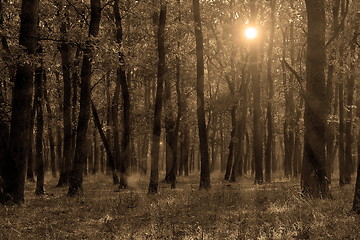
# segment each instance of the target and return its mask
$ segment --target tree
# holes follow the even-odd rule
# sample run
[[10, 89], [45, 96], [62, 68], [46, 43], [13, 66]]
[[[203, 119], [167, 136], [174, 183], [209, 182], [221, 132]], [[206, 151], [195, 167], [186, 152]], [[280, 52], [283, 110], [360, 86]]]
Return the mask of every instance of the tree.
[[[44, 132], [44, 118], [43, 114], [44, 100], [43, 92], [45, 70], [43, 66], [43, 61], [40, 66], [35, 69], [35, 84], [34, 82], [35, 90], [35, 94], [34, 98], [36, 103], [36, 129], [35, 146], [36, 152], [35, 150], [36, 167], [35, 171], [37, 176], [35, 194], [38, 195], [42, 195], [45, 193], [44, 186], [44, 179], [45, 175], [44, 170], [43, 144]], [[42, 48], [39, 44], [37, 52], [41, 54], [42, 52]]]
[[157, 193], [158, 187], [158, 183], [159, 173], [158, 168], [160, 153], [161, 128], [162, 102], [163, 89], [165, 68], [165, 30], [167, 7], [165, 1], [161, 1], [159, 17], [157, 37], [158, 62], [157, 75], [157, 83], [154, 114], [153, 131], [152, 143], [151, 154], [151, 169], [149, 186], [148, 193], [153, 194]]
[[68, 196], [74, 196], [82, 192], [82, 188], [84, 167], [87, 157], [87, 132], [90, 113], [90, 103], [91, 99], [90, 84], [92, 72], [92, 62], [95, 56], [94, 53], [94, 38], [98, 37], [101, 15], [101, 0], [91, 0], [91, 18], [89, 28], [89, 39], [86, 44], [86, 48], [84, 49], [83, 62], [81, 72], [81, 82], [80, 105], [80, 109], [77, 128], [76, 143], [75, 153], [72, 170], [70, 175], [69, 182]]
[[275, 12], [276, 0], [270, 0], [271, 10], [271, 22], [269, 42], [267, 68], [268, 93], [267, 114], [267, 136], [265, 154], [265, 178], [266, 182], [271, 182], [271, 167], [273, 159], [272, 158], [274, 149], [273, 120], [273, 108], [272, 104], [274, 96], [274, 85], [272, 75], [272, 58], [274, 41], [275, 27]]
[[128, 188], [127, 177], [127, 169], [129, 164], [130, 154], [130, 149], [131, 139], [130, 135], [131, 131], [130, 120], [130, 97], [128, 83], [126, 76], [125, 69], [125, 63], [124, 54], [122, 51], [122, 45], [123, 37], [121, 17], [119, 9], [119, 0], [115, 0], [113, 7], [114, 14], [116, 27], [116, 41], [119, 46], [119, 66], [117, 69], [117, 80], [121, 86], [123, 102], [123, 132], [121, 146], [122, 154], [120, 162], [120, 188]]
[[306, 6], [308, 22], [307, 44], [306, 67], [306, 84], [304, 125], [305, 123], [304, 144], [304, 151], [302, 172], [301, 181], [302, 193], [306, 196], [320, 198], [326, 198], [330, 197], [330, 193], [325, 170], [325, 147], [326, 141], [325, 137], [326, 121], [326, 110], [325, 79], [325, 63], [326, 59], [325, 48], [325, 11], [324, 0], [306, 0]]
[[[24, 203], [24, 195], [25, 177], [26, 161], [28, 150], [27, 146], [30, 127], [30, 121], [31, 103], [33, 92], [33, 85], [34, 67], [33, 62], [26, 61], [24, 58], [22, 62], [17, 65], [15, 81], [13, 89], [12, 108], [11, 124], [9, 140], [9, 144], [4, 165], [1, 174], [4, 182], [3, 191], [4, 197], [2, 202], [9, 202], [19, 204]], [[21, 6], [19, 43], [24, 49], [26, 54], [30, 59], [34, 56], [37, 45], [38, 24], [39, 0], [23, 0]]]
[[[68, 41], [68, 29], [67, 16], [64, 21], [61, 23], [60, 28], [62, 42], [59, 47], [61, 58], [62, 67], [63, 85], [64, 92], [63, 95], [63, 124], [64, 128], [63, 133], [64, 134], [63, 141], [63, 154], [62, 165], [60, 175], [58, 182], [57, 187], [61, 187], [67, 185], [69, 181], [69, 176], [71, 169], [73, 152], [72, 145], [73, 147], [72, 138], [73, 133], [72, 128], [72, 117], [71, 113], [72, 109], [71, 100], [72, 91], [76, 91], [76, 88], [72, 90], [71, 81], [71, 47]], [[60, 5], [60, 9], [64, 8]]]
[[[360, 12], [357, 12], [357, 16], [355, 17], [356, 21], [356, 28], [353, 35], [350, 45], [350, 56], [351, 58], [350, 71], [349, 81], [355, 81], [356, 63], [357, 63], [356, 59], [360, 59], [358, 54], [356, 58], [356, 48], [360, 46], [358, 44], [356, 47], [358, 37], [360, 33]], [[358, 133], [357, 150], [358, 156], [357, 158], [358, 162], [357, 175], [355, 189], [353, 205], [352, 209], [356, 214], [360, 214], [360, 128], [358, 128]], [[358, 99], [356, 103], [357, 103], [357, 116], [359, 120], [360, 118], [360, 100]]]
[[98, 114], [97, 110], [94, 103], [91, 100], [91, 106], [93, 117], [94, 124], [98, 131], [105, 149], [107, 156], [107, 163], [110, 168], [111, 172], [112, 170], [113, 183], [116, 184], [118, 183], [118, 177], [117, 177], [115, 168], [115, 164], [108, 140], [102, 128]]
[[201, 19], [200, 7], [199, 0], [193, 0], [193, 11], [195, 32], [196, 46], [196, 55], [197, 63], [196, 61], [197, 75], [196, 89], [197, 95], [197, 112], [198, 128], [200, 144], [201, 165], [200, 174], [200, 188], [206, 189], [210, 188], [210, 168], [209, 163], [208, 144], [206, 126], [205, 118], [205, 114], [204, 83], [204, 53], [202, 28]]
[[[254, 39], [250, 44], [250, 67], [252, 87], [253, 99], [253, 155], [255, 167], [255, 183], [260, 185], [263, 181], [263, 144], [261, 127], [261, 98], [260, 81], [260, 77], [258, 71], [258, 62], [257, 64], [258, 56], [257, 41]], [[256, 5], [255, 7], [256, 0], [251, 0], [250, 3], [250, 24], [255, 24], [257, 12], [256, 11]]]

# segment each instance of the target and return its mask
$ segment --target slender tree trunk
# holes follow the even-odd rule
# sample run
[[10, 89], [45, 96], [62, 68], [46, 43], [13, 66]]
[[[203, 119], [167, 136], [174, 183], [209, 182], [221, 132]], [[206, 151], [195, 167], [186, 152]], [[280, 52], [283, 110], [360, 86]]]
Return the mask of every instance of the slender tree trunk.
[[64, 166], [62, 154], [62, 145], [63, 141], [62, 134], [62, 128], [58, 125], [56, 129], [56, 152], [58, 167], [60, 169], [60, 173], [64, 167]]
[[[345, 111], [344, 96], [344, 76], [341, 72], [339, 75], [338, 90], [339, 118], [339, 137], [338, 141], [339, 145], [339, 151], [338, 155], [339, 159], [339, 170], [340, 174], [339, 179], [339, 185], [342, 186], [350, 183], [351, 176], [350, 176], [348, 170], [347, 172], [348, 165], [347, 167], [348, 162], [345, 155], [345, 116], [344, 109]], [[343, 47], [343, 43], [340, 47], [340, 67], [344, 66], [343, 65], [344, 45]]]
[[228, 148], [228, 157], [227, 161], [226, 170], [224, 178], [225, 182], [229, 180], [233, 164], [234, 156], [234, 149], [236, 133], [236, 106], [233, 106], [231, 110], [231, 125], [232, 129], [230, 135], [230, 140]]
[[[335, 146], [334, 147], [335, 133], [334, 125], [333, 120], [329, 118], [333, 112], [332, 110], [334, 87], [334, 83], [333, 79], [335, 67], [336, 55], [336, 46], [331, 46], [329, 63], [327, 77], [326, 91], [327, 115], [329, 120], [327, 125], [326, 132], [326, 159], [327, 163], [326, 174], [330, 184], [331, 180], [332, 170], [332, 165], [334, 157], [333, 154]], [[340, 3], [340, 0], [333, 0], [332, 16], [333, 14], [332, 23], [332, 34], [336, 35], [335, 34], [338, 30], [338, 26], [339, 24], [338, 19]]]
[[[350, 68], [350, 74], [349, 79], [350, 81], [354, 81], [356, 77], [356, 65], [359, 59], [359, 57], [356, 53], [356, 48], [359, 46], [356, 46], [357, 40], [360, 33], [360, 12], [358, 12], [356, 18], [357, 27], [356, 28], [354, 32], [352, 40], [350, 46], [350, 56], [353, 61], [351, 61]], [[358, 163], [357, 172], [356, 184], [355, 189], [353, 205], [352, 209], [356, 214], [360, 214], [360, 127], [357, 134], [358, 135], [357, 146], [357, 151], [358, 155], [357, 159]], [[359, 98], [356, 102], [357, 108], [357, 119], [360, 119], [360, 102]]]
[[[253, 157], [255, 165], [255, 183], [259, 184], [263, 183], [263, 140], [261, 128], [262, 128], [261, 123], [261, 101], [260, 80], [257, 63], [258, 55], [257, 42], [254, 38], [250, 44], [250, 67], [252, 83], [253, 99]], [[256, 19], [256, 15], [257, 15], [255, 6], [256, 0], [251, 0], [250, 3], [251, 15], [250, 20], [250, 24], [255, 24]]]
[[160, 9], [158, 30], [157, 34], [158, 52], [157, 87], [156, 91], [155, 104], [154, 114], [153, 131], [152, 141], [151, 156], [151, 169], [149, 186], [148, 193], [153, 194], [157, 193], [158, 189], [159, 169], [160, 148], [161, 128], [161, 123], [162, 107], [163, 103], [162, 99], [163, 91], [164, 80], [165, 68], [165, 30], [167, 7], [165, 1], [161, 1], [161, 5]]
[[306, 5], [308, 21], [307, 49], [306, 64], [306, 80], [305, 111], [304, 118], [305, 123], [304, 144], [304, 151], [302, 173], [301, 183], [302, 191], [305, 196], [321, 198], [326, 198], [331, 196], [325, 170], [326, 169], [325, 160], [325, 148], [326, 108], [323, 107], [326, 105], [325, 86], [325, 63], [326, 59], [325, 48], [325, 11], [324, 0], [306, 0]]
[[[358, 157], [358, 164], [357, 173], [356, 184], [355, 188], [354, 199], [352, 209], [356, 214], [360, 214], [360, 157]], [[358, 141], [358, 152], [360, 152], [360, 145]], [[359, 130], [358, 136], [360, 137], [360, 132]], [[360, 156], [359, 153], [358, 156]]]
[[56, 177], [57, 172], [55, 171], [57, 170], [56, 163], [55, 144], [53, 129], [54, 125], [53, 118], [53, 114], [50, 105], [50, 103], [47, 91], [46, 82], [47, 78], [46, 77], [46, 73], [44, 73], [44, 80], [43, 78], [44, 84], [44, 98], [47, 114], [47, 118], [48, 118], [47, 122], [48, 122], [47, 126], [47, 130], [49, 139], [50, 153], [50, 166], [52, 173], [53, 177]]
[[[35, 195], [42, 195], [45, 193], [44, 186], [44, 167], [43, 150], [44, 126], [43, 109], [43, 105], [44, 100], [43, 95], [43, 77], [45, 73], [45, 69], [41, 66], [35, 69], [35, 96], [34, 96], [36, 103], [36, 130], [35, 145], [36, 151], [35, 155], [36, 163], [36, 175], [37, 177], [36, 182], [36, 186]], [[39, 53], [43, 52], [40, 45], [39, 47]]]
[[124, 54], [121, 49], [123, 40], [123, 35], [121, 17], [119, 7], [119, 0], [115, 0], [113, 7], [114, 14], [116, 27], [116, 40], [119, 46], [119, 64], [120, 66], [117, 70], [117, 81], [121, 86], [123, 102], [123, 132], [121, 146], [122, 154], [120, 164], [120, 188], [128, 188], [127, 177], [127, 169], [129, 165], [130, 155], [130, 139], [131, 141], [130, 132], [130, 97], [128, 84], [125, 72], [125, 63]]
[[[76, 91], [76, 89], [72, 89], [71, 82], [71, 49], [70, 45], [66, 42], [65, 42], [60, 45], [61, 61], [62, 61], [63, 89], [64, 87], [63, 96], [63, 124], [64, 128], [63, 147], [63, 167], [61, 170], [59, 179], [57, 187], [60, 187], [68, 185], [69, 179], [69, 175], [71, 170], [72, 164], [73, 145], [72, 140], [72, 133], [73, 135], [72, 126], [72, 118], [71, 111], [72, 113], [71, 96], [72, 90]], [[60, 32], [61, 30], [63, 40], [65, 41], [67, 37], [67, 22], [62, 22], [60, 28]]]
[[[180, 84], [181, 80], [180, 57], [176, 56], [176, 86], [177, 108], [177, 115], [173, 132], [173, 138], [174, 138], [172, 142], [173, 150], [173, 162], [172, 167], [170, 172], [170, 176], [171, 188], [175, 188], [176, 184], [176, 178], [178, 167], [178, 146], [179, 136], [180, 122], [182, 117], [183, 111], [183, 100], [181, 94], [181, 89]], [[180, 9], [181, 5], [180, 0], [177, 1], [177, 2], [179, 10], [178, 17], [178, 23], [181, 24], [181, 13]], [[177, 44], [177, 49], [180, 50], [180, 42], [178, 39]], [[181, 36], [181, 32], [179, 28], [178, 33], [178, 38], [179, 40]]]
[[[177, 157], [178, 128], [177, 119], [175, 116], [174, 107], [172, 100], [172, 87], [171, 78], [165, 78], [164, 99], [165, 122], [166, 148], [166, 172], [165, 181], [171, 184], [171, 188], [175, 188], [176, 186]], [[180, 60], [176, 60], [176, 67], [178, 67], [178, 61]], [[176, 75], [180, 73], [176, 70]], [[178, 46], [179, 49], [179, 42], [177, 42]], [[178, 0], [176, 4], [179, 4]], [[175, 80], [178, 81], [178, 79]]]
[[[283, 128], [284, 134], [284, 171], [285, 177], [290, 178], [292, 174], [292, 170], [294, 155], [294, 140], [293, 117], [293, 111], [294, 105], [292, 89], [292, 76], [288, 81], [288, 77], [285, 71], [285, 66], [283, 63], [282, 67], [283, 77], [283, 83], [285, 91], [285, 119]], [[287, 34], [285, 30], [283, 33], [283, 43], [282, 56], [284, 60], [286, 58], [287, 40]]]
[[34, 142], [34, 129], [36, 110], [36, 100], [34, 97], [32, 107], [31, 106], [30, 120], [30, 127], [28, 141], [28, 147], [27, 166], [27, 180], [30, 182], [35, 182], [34, 175], [34, 154], [33, 150]]
[[[2, 173], [4, 166], [4, 162], [5, 162], [8, 145], [9, 135], [9, 126], [7, 122], [7, 116], [3, 110], [5, 107], [7, 100], [7, 90], [6, 81], [4, 80], [1, 84], [2, 84], [2, 88], [0, 94], [0, 183], [1, 187], [0, 196], [0, 203], [4, 201], [5, 201], [5, 197], [3, 196], [3, 192], [2, 188], [3, 186]], [[4, 36], [0, 36], [1, 38], [1, 42], [4, 49], [9, 53], [9, 50], [6, 38]], [[0, 27], [3, 27], [3, 8], [2, 1], [0, 1]], [[12, 70], [15, 66], [11, 66]], [[10, 74], [10, 78], [12, 78], [11, 75], [13, 74]]]
[[[73, 163], [73, 167], [70, 175], [69, 182], [68, 196], [74, 196], [82, 192], [82, 188], [83, 176], [84, 168], [87, 157], [87, 131], [90, 114], [90, 97], [91, 99], [90, 85], [92, 70], [92, 60], [94, 57], [94, 49], [92, 43], [88, 42], [86, 47], [84, 51], [82, 68], [81, 73], [81, 82], [80, 105], [80, 109], [78, 123], [77, 127], [76, 144], [75, 154]], [[91, 0], [91, 17], [89, 29], [89, 37], [97, 37], [98, 35], [101, 15], [101, 0]]]
[[[346, 90], [347, 94], [346, 114], [345, 133], [345, 154], [346, 164], [347, 182], [351, 183], [351, 175], [354, 171], [353, 170], [353, 159], [352, 155], [353, 149], [353, 138], [354, 138], [352, 130], [353, 120], [353, 103], [355, 82], [355, 78], [351, 72], [351, 77], [347, 78]], [[354, 68], [353, 71], [357, 71]]]
[[[248, 111], [247, 105], [248, 102], [247, 97], [248, 85], [248, 81], [243, 81], [243, 82], [240, 88], [240, 93], [241, 97], [240, 102], [240, 113], [241, 115], [239, 120], [237, 124], [237, 130], [238, 146], [236, 151], [234, 163], [232, 168], [232, 172], [230, 177], [230, 181], [232, 182], [236, 182], [236, 179], [237, 175], [242, 176], [243, 174], [244, 163], [244, 138], [246, 129], [247, 109]], [[243, 75], [244, 79], [246, 78], [244, 72]]]
[[71, 144], [72, 142], [71, 148], [72, 150], [71, 155], [71, 159], [73, 159], [74, 155], [76, 140], [77, 117], [78, 111], [78, 83], [80, 82], [80, 78], [79, 71], [80, 73], [79, 67], [80, 69], [81, 56], [81, 52], [79, 48], [78, 47], [76, 51], [75, 61], [73, 69], [71, 82], [72, 86], [72, 112], [71, 117], [72, 123], [72, 127]]
[[203, 39], [201, 18], [201, 14], [199, 0], [193, 0], [193, 8], [194, 22], [196, 43], [197, 71], [197, 82], [196, 86], [197, 96], [197, 112], [198, 126], [200, 145], [201, 164], [200, 175], [200, 189], [202, 188], [206, 189], [210, 188], [210, 169], [209, 164], [208, 143], [206, 127], [205, 115], [204, 88], [204, 56]]
[[115, 169], [117, 170], [119, 169], [120, 161], [120, 143], [119, 116], [119, 106], [120, 92], [121, 88], [120, 86], [120, 82], [117, 75], [117, 82], [116, 80], [114, 95], [113, 100], [111, 106], [111, 115], [112, 119], [111, 124], [113, 132], [113, 153], [115, 165]]
[[112, 172], [113, 182], [114, 184], [118, 184], [119, 183], [118, 178], [116, 174], [115, 167], [115, 163], [113, 157], [112, 150], [111, 152], [110, 145], [108, 139], [105, 134], [102, 128], [97, 111], [95, 106], [93, 102], [91, 100], [91, 106], [93, 117], [94, 123], [98, 131], [102, 142], [106, 151], [107, 157], [107, 163], [110, 168]]
[[[25, 180], [26, 160], [28, 151], [27, 147], [30, 128], [30, 122], [31, 102], [33, 91], [33, 80], [34, 68], [32, 64], [28, 62], [18, 63], [17, 67], [15, 81], [13, 89], [12, 108], [11, 125], [8, 149], [3, 170], [1, 174], [4, 182], [3, 191], [5, 197], [4, 202], [10, 202], [20, 204], [24, 202], [24, 190]], [[20, 26], [19, 45], [25, 48], [25, 50], [28, 55], [34, 55], [37, 44], [39, 0], [23, 0], [21, 7]]]
[[272, 104], [274, 93], [274, 89], [272, 75], [272, 65], [273, 43], [275, 31], [275, 12], [276, 0], [270, 0], [271, 10], [271, 22], [269, 42], [268, 55], [267, 70], [268, 92], [267, 115], [267, 136], [265, 154], [265, 178], [266, 182], [271, 182], [271, 164], [273, 160], [272, 157], [272, 152], [274, 151], [274, 147], [273, 124], [273, 113]]

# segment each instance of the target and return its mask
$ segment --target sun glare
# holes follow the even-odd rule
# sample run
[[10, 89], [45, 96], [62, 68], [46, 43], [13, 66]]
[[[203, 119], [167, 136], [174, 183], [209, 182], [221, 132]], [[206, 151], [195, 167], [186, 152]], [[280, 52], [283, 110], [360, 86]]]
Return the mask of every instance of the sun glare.
[[258, 30], [254, 27], [247, 27], [245, 30], [245, 37], [248, 39], [252, 39], [256, 38], [258, 34]]

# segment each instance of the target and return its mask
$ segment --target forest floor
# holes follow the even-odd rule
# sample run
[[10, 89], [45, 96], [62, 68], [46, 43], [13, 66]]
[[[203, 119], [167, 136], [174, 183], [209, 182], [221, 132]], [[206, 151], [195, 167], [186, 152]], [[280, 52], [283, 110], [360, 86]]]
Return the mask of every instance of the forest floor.
[[34, 183], [26, 183], [26, 204], [21, 206], [0, 206], [0, 239], [30, 239], [34, 240], [41, 239], [92, 239], [96, 240], [103, 239], [211, 239], [324, 239], [360, 239], [360, 217], [350, 213], [353, 197], [354, 185], [339, 187], [335, 183], [330, 187], [334, 200], [311, 200], [300, 197], [298, 181], [274, 180], [274, 183], [254, 186], [252, 178], [243, 178], [237, 183], [223, 183], [221, 177], [212, 176], [212, 186], [210, 190], [198, 190], [198, 176], [180, 177], [176, 189], [170, 189], [169, 184], [161, 183], [158, 195], [147, 195], [147, 177], [130, 177], [130, 188], [116, 192], [110, 176], [90, 175], [85, 178], [83, 196], [72, 198], [66, 196], [67, 188], [54, 188], [57, 180], [49, 176], [46, 182], [46, 190], [49, 195], [39, 197], [34, 195]]

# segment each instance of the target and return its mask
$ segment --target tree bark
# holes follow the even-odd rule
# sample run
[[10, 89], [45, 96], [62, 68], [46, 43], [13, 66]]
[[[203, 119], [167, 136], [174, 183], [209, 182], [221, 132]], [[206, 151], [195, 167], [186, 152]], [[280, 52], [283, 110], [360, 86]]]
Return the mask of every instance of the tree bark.
[[[93, 43], [88, 39], [87, 45], [84, 51], [82, 68], [81, 73], [81, 82], [80, 105], [80, 109], [77, 129], [75, 154], [73, 163], [73, 167], [70, 175], [69, 182], [68, 196], [74, 196], [82, 192], [83, 175], [85, 163], [87, 158], [87, 133], [88, 123], [90, 115], [90, 100], [91, 98], [90, 85], [92, 70], [92, 61], [94, 57], [94, 51]], [[91, 0], [91, 17], [89, 29], [89, 37], [97, 37], [98, 35], [101, 16], [101, 0]]]
[[319, 198], [327, 198], [331, 196], [325, 170], [325, 147], [326, 141], [325, 137], [326, 119], [326, 112], [325, 80], [325, 63], [326, 59], [325, 48], [325, 11], [324, 0], [306, 0], [306, 5], [308, 21], [307, 49], [306, 62], [306, 85], [304, 122], [305, 120], [304, 147], [304, 151], [301, 184], [302, 192], [305, 196]]
[[117, 80], [121, 85], [123, 104], [123, 132], [122, 137], [121, 150], [122, 154], [120, 162], [120, 188], [128, 188], [127, 177], [127, 170], [129, 165], [130, 155], [131, 138], [130, 133], [131, 133], [130, 108], [130, 96], [128, 82], [126, 77], [125, 68], [125, 63], [124, 54], [121, 49], [123, 40], [122, 22], [119, 7], [119, 0], [115, 0], [113, 7], [114, 14], [116, 27], [116, 40], [119, 46], [119, 64], [120, 66], [117, 70]]
[[[356, 18], [357, 26], [354, 32], [354, 33], [350, 46], [350, 53], [351, 51], [350, 58], [351, 56], [350, 73], [349, 80], [354, 82], [355, 78], [357, 62], [356, 59], [358, 60], [360, 56], [356, 56], [356, 48], [359, 46], [356, 46], [356, 42], [358, 37], [360, 33], [360, 12], [358, 12]], [[358, 154], [357, 159], [358, 163], [357, 174], [355, 190], [354, 197], [353, 205], [352, 209], [355, 213], [360, 215], [360, 127], [357, 134], [358, 135], [357, 148], [357, 152]], [[357, 108], [357, 118], [360, 119], [360, 102], [359, 98], [356, 102]]]
[[50, 105], [50, 103], [47, 91], [46, 82], [47, 78], [45, 72], [43, 78], [44, 84], [44, 98], [47, 114], [47, 130], [49, 139], [50, 151], [50, 166], [52, 173], [53, 177], [56, 177], [57, 172], [55, 148], [54, 132], [53, 131], [54, 123], [52, 117], [53, 119], [53, 114]]
[[193, 0], [193, 5], [194, 25], [195, 29], [196, 49], [196, 53], [197, 61], [196, 65], [197, 71], [197, 81], [196, 85], [197, 99], [197, 112], [198, 128], [200, 144], [201, 167], [200, 172], [200, 188], [206, 189], [210, 188], [210, 172], [209, 161], [208, 144], [208, 140], [206, 128], [205, 114], [204, 83], [204, 54], [203, 39], [201, 18], [201, 14], [199, 0]]
[[[4, 196], [4, 202], [10, 202], [18, 204], [22, 204], [24, 201], [24, 189], [25, 181], [26, 159], [28, 151], [27, 147], [30, 127], [30, 122], [31, 102], [33, 91], [33, 80], [34, 68], [32, 64], [27, 62], [17, 64], [15, 81], [13, 89], [12, 108], [11, 125], [8, 150], [3, 170], [1, 174], [4, 182], [3, 190]], [[19, 45], [25, 48], [26, 54], [30, 57], [34, 54], [37, 45], [39, 0], [23, 0], [21, 5], [20, 26]]]
[[61, 33], [64, 41], [59, 47], [61, 55], [63, 82], [63, 90], [64, 88], [63, 97], [63, 128], [64, 126], [63, 135], [63, 167], [61, 170], [59, 179], [57, 187], [67, 186], [69, 181], [69, 175], [72, 167], [73, 145], [72, 140], [72, 133], [73, 135], [72, 126], [72, 113], [71, 96], [72, 91], [77, 89], [72, 89], [71, 82], [71, 48], [69, 43], [65, 42], [67, 39], [67, 23], [62, 21], [60, 28]]
[[[43, 92], [43, 77], [45, 73], [45, 69], [41, 66], [35, 69], [35, 94], [34, 98], [36, 102], [36, 130], [35, 145], [36, 153], [35, 151], [36, 167], [36, 184], [35, 195], [42, 195], [45, 193], [44, 186], [44, 167], [43, 148], [44, 126], [43, 107], [44, 103]], [[42, 51], [40, 45], [38, 52], [41, 53]]]
[[154, 114], [153, 131], [152, 141], [151, 156], [151, 169], [149, 186], [148, 193], [151, 194], [156, 194], [158, 190], [159, 168], [160, 149], [161, 131], [162, 100], [165, 69], [165, 29], [167, 9], [166, 3], [162, 0], [160, 9], [158, 30], [157, 34], [158, 52], [157, 87], [156, 91], [155, 104]]
[[275, 151], [274, 148], [273, 123], [273, 110], [272, 105], [274, 94], [274, 85], [272, 77], [272, 63], [273, 59], [272, 59], [275, 29], [275, 12], [276, 0], [270, 0], [271, 10], [271, 22], [269, 42], [267, 68], [268, 93], [267, 112], [267, 134], [265, 154], [265, 182], [271, 182], [271, 167], [273, 159], [272, 158], [272, 152]]
[[33, 150], [34, 142], [34, 129], [36, 110], [36, 102], [35, 97], [32, 102], [33, 102], [32, 107], [31, 105], [30, 122], [30, 127], [28, 139], [28, 147], [27, 166], [27, 171], [26, 176], [27, 174], [27, 180], [30, 182], [35, 182], [34, 175], [34, 154]]
[[103, 144], [106, 151], [107, 157], [107, 163], [110, 168], [112, 172], [113, 182], [114, 184], [118, 184], [119, 183], [117, 175], [115, 169], [115, 164], [112, 152], [110, 148], [110, 143], [109, 145], [108, 139], [105, 134], [102, 128], [97, 111], [95, 106], [93, 102], [91, 100], [91, 106], [93, 117], [94, 123], [98, 131]]
[[234, 149], [236, 134], [236, 106], [233, 106], [231, 110], [231, 127], [232, 129], [230, 135], [230, 140], [228, 148], [228, 156], [224, 180], [227, 181], [229, 180], [233, 164], [234, 158]]
[[[335, 156], [333, 154], [335, 146], [334, 142], [335, 140], [335, 128], [334, 123], [330, 117], [332, 115], [333, 111], [332, 107], [333, 103], [334, 89], [334, 82], [333, 78], [334, 74], [336, 57], [336, 46], [331, 46], [329, 63], [327, 76], [326, 91], [327, 115], [329, 120], [327, 125], [326, 132], [326, 162], [327, 160], [326, 174], [330, 184], [331, 180], [333, 160]], [[338, 21], [340, 5], [340, 0], [334, 0], [332, 10], [332, 34], [335, 35], [338, 30], [339, 21]]]
[[[255, 165], [255, 184], [263, 184], [263, 140], [261, 128], [261, 101], [260, 80], [257, 62], [258, 56], [257, 41], [254, 39], [250, 44], [250, 66], [253, 97], [253, 157]], [[251, 10], [250, 24], [255, 24], [257, 14], [255, 4], [257, 0], [250, 0], [250, 12]]]

